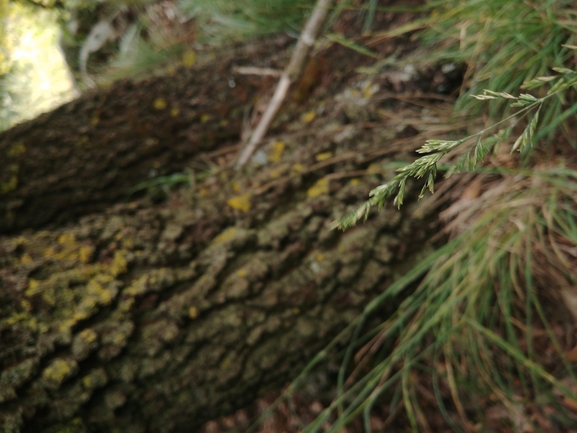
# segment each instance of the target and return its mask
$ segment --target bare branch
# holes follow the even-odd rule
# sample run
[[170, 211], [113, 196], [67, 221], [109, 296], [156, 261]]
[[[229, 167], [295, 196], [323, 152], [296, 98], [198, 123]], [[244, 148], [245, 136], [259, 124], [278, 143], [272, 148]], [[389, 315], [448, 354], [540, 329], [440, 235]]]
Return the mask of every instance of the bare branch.
[[245, 67], [234, 67], [232, 72], [244, 75], [253, 75], [270, 76], [279, 77], [282, 75], [282, 71], [269, 68], [249, 67], [251, 66]]
[[274, 94], [261, 119], [245, 148], [243, 150], [237, 162], [237, 168], [246, 164], [262, 140], [286, 96], [286, 94], [291, 84], [298, 78], [302, 71], [305, 62], [320, 30], [326, 19], [333, 0], [318, 0], [316, 5], [299, 39], [288, 65], [285, 69], [280, 79]]

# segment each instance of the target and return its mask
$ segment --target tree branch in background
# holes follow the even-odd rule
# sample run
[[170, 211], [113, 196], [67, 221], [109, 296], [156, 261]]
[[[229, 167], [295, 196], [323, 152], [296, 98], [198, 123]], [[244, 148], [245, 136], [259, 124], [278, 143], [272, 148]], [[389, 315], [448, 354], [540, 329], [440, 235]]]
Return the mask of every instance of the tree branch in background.
[[242, 152], [237, 162], [237, 167], [241, 167], [246, 164], [266, 134], [271, 123], [285, 98], [289, 87], [298, 77], [301, 73], [305, 62], [316, 39], [326, 19], [332, 0], [318, 0], [310, 18], [301, 34], [290, 61], [283, 73], [272, 98], [259, 123], [250, 138], [248, 143]]

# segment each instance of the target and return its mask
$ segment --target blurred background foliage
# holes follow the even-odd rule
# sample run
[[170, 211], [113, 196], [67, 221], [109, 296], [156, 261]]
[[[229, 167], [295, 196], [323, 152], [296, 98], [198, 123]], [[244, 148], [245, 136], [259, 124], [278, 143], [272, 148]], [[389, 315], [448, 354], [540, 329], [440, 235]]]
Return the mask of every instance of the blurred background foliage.
[[249, 37], [256, 37], [280, 31], [289, 31], [297, 38], [301, 25], [315, 3], [310, 0], [280, 0], [273, 2], [262, 0], [231, 1], [227, 0], [133, 0], [111, 1], [67, 0], [0, 0], [0, 15], [2, 19], [0, 61], [0, 95], [2, 106], [0, 129], [5, 129], [17, 123], [30, 119], [75, 97], [82, 92], [121, 78], [163, 71], [181, 64], [192, 66], [199, 52], [208, 53], [214, 45], [238, 42]]

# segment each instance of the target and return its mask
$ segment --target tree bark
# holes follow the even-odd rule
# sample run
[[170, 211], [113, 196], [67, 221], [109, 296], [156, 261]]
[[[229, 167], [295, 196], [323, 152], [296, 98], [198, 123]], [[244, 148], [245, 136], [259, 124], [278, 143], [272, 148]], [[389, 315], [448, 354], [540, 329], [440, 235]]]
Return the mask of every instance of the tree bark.
[[160, 207], [150, 207], [144, 202], [118, 206], [107, 214], [85, 217], [79, 225], [4, 239], [1, 244], [0, 295], [0, 424], [3, 432], [101, 431], [152, 432], [192, 431], [206, 421], [252, 402], [258, 395], [293, 376], [359, 313], [365, 303], [410, 265], [425, 242], [425, 228], [396, 210], [384, 211], [364, 225], [344, 233], [328, 230], [327, 216], [342, 208], [341, 200], [350, 196], [341, 192], [335, 196], [308, 197], [277, 210], [270, 197], [245, 215], [235, 215], [222, 199], [205, 199], [193, 208], [179, 195]]
[[28, 227], [37, 228], [50, 223], [59, 224], [89, 213], [99, 211], [127, 197], [129, 189], [152, 177], [179, 172], [197, 154], [238, 142], [245, 108], [269, 85], [270, 79], [234, 74], [232, 70], [236, 64], [275, 64], [284, 54], [287, 38], [282, 36], [269, 44], [257, 44], [217, 53], [218, 61], [205, 62], [193, 68], [179, 68], [170, 75], [149, 78], [138, 82], [122, 81], [96, 93], [88, 94], [55, 110], [0, 134], [0, 233], [11, 233]]
[[[383, 181], [377, 161], [407, 157], [407, 131], [399, 127], [399, 116], [380, 118], [378, 102], [358, 101], [337, 84], [314, 103], [316, 118], [293, 122], [267, 146], [264, 167], [249, 166], [244, 173], [222, 168], [196, 187], [176, 193], [160, 205], [147, 199], [116, 205], [63, 227], [0, 238], [0, 432], [171, 432], [192, 431], [208, 420], [252, 402], [260, 394], [293, 376], [362, 310], [364, 305], [425, 253], [428, 225], [411, 217], [411, 205], [381, 211], [363, 225], [344, 233], [329, 229], [331, 223], [365, 199], [369, 190]], [[127, 97], [132, 84], [124, 83], [107, 93], [91, 96], [2, 135], [1, 150], [10, 149], [18, 179], [17, 190], [4, 192], [1, 211], [14, 214], [1, 222], [3, 229], [33, 226], [103, 208], [137, 183], [158, 161], [170, 171], [183, 166], [177, 157], [211, 148], [231, 132], [217, 118], [203, 128], [190, 124], [182, 106], [175, 121], [167, 113], [174, 107], [152, 110], [156, 98], [183, 101], [174, 89], [160, 94], [159, 87], [173, 88], [153, 80], [134, 87], [135, 101]], [[237, 122], [229, 102], [244, 98], [221, 101], [226, 118]], [[43, 139], [44, 147], [29, 141], [18, 147], [22, 137]], [[66, 160], [61, 177], [53, 165]], [[351, 54], [343, 48], [341, 57], [350, 62]], [[44, 205], [49, 216], [37, 216]], [[397, 113], [407, 108], [398, 103]]]

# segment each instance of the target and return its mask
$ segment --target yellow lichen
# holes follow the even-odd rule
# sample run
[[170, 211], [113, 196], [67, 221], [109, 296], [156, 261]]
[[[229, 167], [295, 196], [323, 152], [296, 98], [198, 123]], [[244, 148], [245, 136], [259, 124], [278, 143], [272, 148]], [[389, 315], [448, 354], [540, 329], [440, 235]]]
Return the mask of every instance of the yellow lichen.
[[86, 375], [82, 380], [82, 383], [85, 388], [91, 388], [92, 384], [92, 379], [90, 375]]
[[188, 50], [184, 52], [182, 59], [183, 65], [188, 68], [193, 66], [195, 64], [196, 60], [196, 54], [194, 51]]
[[276, 168], [271, 170], [269, 173], [269, 177], [273, 179], [276, 179], [281, 177], [286, 167], [281, 167], [283, 166]]
[[9, 180], [5, 182], [0, 184], [0, 193], [5, 194], [15, 190], [17, 188], [18, 184], [18, 178], [16, 175], [12, 175], [9, 179]]
[[294, 164], [291, 168], [291, 173], [289, 173], [293, 176], [303, 172], [304, 168], [302, 165], [303, 164], [296, 163], [298, 164]]
[[188, 312], [188, 316], [192, 319], [194, 320], [195, 319], [198, 317], [198, 308], [194, 306], [193, 306], [189, 308]]
[[58, 358], [58, 359], [53, 360], [49, 366], [45, 368], [42, 374], [44, 378], [48, 380], [59, 384], [61, 383], [72, 374], [76, 366], [76, 362], [72, 360], [66, 360]]
[[318, 262], [320, 262], [324, 260], [324, 254], [322, 253], [317, 253], [315, 257], [315, 260]]
[[324, 152], [316, 155], [316, 160], [320, 162], [328, 159], [332, 157], [332, 152]]
[[58, 241], [61, 245], [73, 245], [75, 242], [75, 238], [74, 234], [68, 233], [64, 233], [59, 236]]
[[245, 193], [245, 194], [238, 196], [232, 198], [227, 201], [227, 204], [233, 208], [239, 210], [243, 212], [248, 212], [251, 207], [251, 200], [250, 202], [251, 197], [250, 193]]
[[220, 368], [221, 366], [221, 369], [225, 369], [229, 367], [232, 361], [231, 358], [227, 357], [221, 362]]
[[97, 337], [97, 335], [95, 331], [91, 329], [85, 329], [79, 333], [79, 337], [83, 340], [88, 344], [89, 344], [95, 341]]
[[225, 243], [230, 240], [234, 238], [237, 234], [237, 229], [233, 227], [229, 227], [231, 228], [228, 228], [216, 237], [210, 242], [214, 245]]
[[309, 123], [313, 121], [316, 116], [316, 112], [314, 111], [310, 111], [306, 113], [304, 113], [301, 117], [301, 121], [304, 123]]
[[121, 240], [121, 245], [123, 249], [132, 250], [134, 247], [134, 238], [124, 238], [122, 239]]
[[135, 301], [135, 299], [131, 297], [131, 298], [124, 299], [119, 303], [118, 310], [123, 313], [130, 311]]
[[24, 253], [20, 259], [20, 263], [23, 264], [28, 264], [33, 262], [33, 261], [32, 257], [27, 253]]
[[111, 303], [113, 297], [111, 291], [103, 287], [103, 286], [97, 279], [93, 279], [88, 282], [87, 286], [86, 291], [88, 297], [82, 301], [88, 303], [87, 306], [94, 307], [97, 303], [103, 305], [107, 305]]
[[131, 296], [135, 296], [140, 295], [147, 292], [148, 287], [148, 283], [149, 275], [144, 275], [132, 282], [132, 283], [125, 291], [124, 289], [124, 294]]
[[247, 271], [244, 269], [241, 269], [237, 270], [236, 274], [240, 277], [246, 277], [247, 275]]
[[308, 189], [307, 194], [311, 198], [320, 196], [321, 195], [328, 193], [329, 190], [328, 185], [329, 187], [329, 182], [328, 178], [325, 177], [317, 181], [312, 187]]
[[358, 186], [360, 184], [360, 180], [358, 178], [354, 178], [350, 180], [350, 184], [353, 186]]
[[58, 327], [60, 332], [66, 334], [70, 333], [72, 327], [76, 325], [78, 322], [78, 320], [74, 318], [70, 318], [63, 320], [60, 322]]
[[127, 261], [125, 257], [126, 252], [122, 251], [115, 251], [115, 252], [112, 264], [110, 266], [110, 272], [114, 277], [127, 272]]
[[207, 123], [211, 118], [212, 117], [208, 114], [203, 114], [200, 119], [201, 123]]
[[21, 313], [17, 313], [12, 316], [6, 320], [6, 325], [11, 326], [17, 323], [23, 323], [28, 321], [32, 318], [28, 312], [23, 312]]
[[176, 117], [178, 116], [180, 112], [178, 108], [172, 108], [170, 112], [170, 116], [172, 117]]
[[167, 106], [167, 102], [162, 98], [156, 98], [153, 103], [154, 108], [158, 110], [162, 110], [166, 108]]
[[88, 263], [90, 260], [92, 256], [94, 249], [93, 247], [89, 246], [82, 246], [79, 250], [79, 258], [80, 262], [84, 263]]
[[280, 161], [285, 148], [285, 143], [282, 141], [276, 141], [271, 147], [272, 150], [270, 155], [268, 157], [268, 161], [274, 163], [278, 162]]
[[231, 183], [232, 190], [235, 192], [239, 192], [240, 190], [240, 185], [237, 181], [233, 180]]
[[121, 332], [115, 334], [112, 340], [112, 342], [113, 344], [118, 346], [123, 345], [126, 341], [127, 335]]
[[53, 288], [50, 288], [46, 287], [41, 291], [42, 299], [50, 305], [53, 306], [57, 303], [56, 302], [54, 291]]
[[80, 321], [90, 317], [96, 310], [97, 301], [92, 297], [86, 298], [82, 300], [80, 304], [75, 308], [72, 320], [76, 323]]
[[40, 285], [40, 281], [30, 278], [28, 281], [28, 288], [25, 292], [25, 295], [29, 297], [38, 294], [40, 290], [39, 291]]
[[19, 143], [16, 143], [11, 146], [10, 147], [7, 152], [7, 156], [12, 157], [16, 157], [21, 155], [25, 153], [26, 152], [26, 148], [24, 144], [21, 142], [17, 142]]
[[54, 258], [55, 254], [55, 251], [53, 246], [48, 246], [43, 252], [43, 256], [45, 259], [49, 259]]
[[371, 164], [370, 164], [366, 171], [370, 174], [377, 174], [382, 172], [381, 166], [379, 164], [375, 163]]
[[60, 247], [55, 248], [54, 246], [50, 246], [44, 250], [43, 255], [45, 259], [62, 260], [66, 259], [68, 260], [77, 261], [79, 257], [79, 244], [77, 243], [74, 235], [70, 233], [64, 233], [58, 237], [57, 241]]

